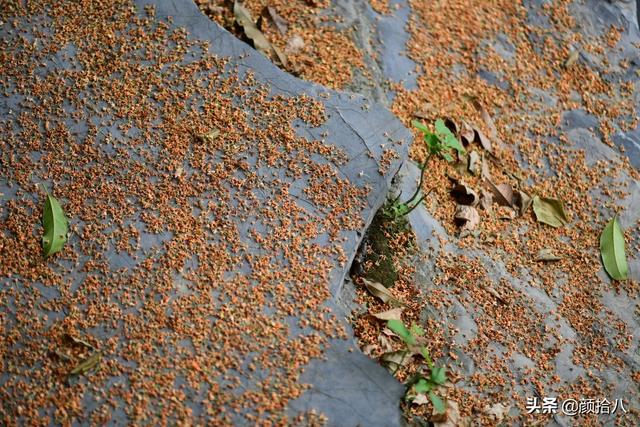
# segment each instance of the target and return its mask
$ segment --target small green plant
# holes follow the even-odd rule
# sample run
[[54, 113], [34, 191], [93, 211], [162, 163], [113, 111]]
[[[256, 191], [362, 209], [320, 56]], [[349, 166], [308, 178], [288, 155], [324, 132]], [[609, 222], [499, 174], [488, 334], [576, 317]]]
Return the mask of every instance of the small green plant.
[[429, 193], [425, 194], [418, 198], [421, 190], [427, 166], [434, 155], [442, 158], [448, 162], [454, 161], [452, 154], [452, 150], [461, 154], [465, 154], [465, 149], [455, 135], [448, 128], [442, 119], [437, 119], [434, 125], [435, 129], [435, 133], [430, 131], [423, 123], [413, 120], [412, 124], [423, 133], [423, 139], [427, 148], [427, 157], [421, 166], [420, 177], [418, 185], [413, 195], [405, 202], [400, 202], [401, 192], [397, 197], [386, 204], [383, 208], [384, 215], [388, 218], [394, 220], [407, 215], [416, 208]]
[[412, 401], [418, 394], [426, 394], [438, 413], [444, 413], [446, 410], [445, 402], [433, 391], [437, 386], [442, 385], [447, 381], [446, 368], [435, 366], [425, 345], [419, 343], [419, 338], [424, 336], [425, 332], [422, 328], [414, 323], [408, 329], [401, 320], [392, 319], [387, 321], [387, 327], [399, 336], [406, 345], [408, 354], [413, 354], [417, 351], [424, 359], [429, 371], [428, 375], [425, 376], [423, 372], [416, 373], [407, 383], [407, 391], [405, 398]]

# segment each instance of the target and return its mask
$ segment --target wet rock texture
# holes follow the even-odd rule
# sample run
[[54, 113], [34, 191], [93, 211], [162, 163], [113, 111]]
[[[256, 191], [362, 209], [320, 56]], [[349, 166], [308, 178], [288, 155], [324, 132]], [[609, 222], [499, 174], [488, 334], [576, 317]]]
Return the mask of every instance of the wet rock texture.
[[[462, 414], [493, 426], [497, 421], [485, 409], [495, 404], [508, 404], [511, 421], [525, 424], [535, 422], [551, 425], [637, 425], [639, 419], [640, 319], [638, 312], [640, 190], [638, 170], [640, 166], [638, 123], [640, 68], [637, 48], [640, 38], [634, 1], [523, 2], [505, 14], [514, 17], [515, 27], [506, 26], [497, 9], [483, 14], [471, 2], [457, 1], [432, 7], [417, 0], [409, 2], [417, 14], [406, 21], [411, 34], [408, 48], [399, 43], [385, 24], [406, 19], [406, 2], [389, 1], [391, 13], [379, 14], [366, 7], [368, 24], [378, 30], [377, 60], [370, 64], [386, 76], [373, 92], [383, 103], [394, 102], [394, 109], [407, 123], [410, 117], [451, 115], [455, 119], [467, 119], [461, 94], [482, 94], [500, 128], [500, 134], [514, 148], [514, 159], [500, 158], [500, 166], [492, 165], [493, 178], [536, 193], [559, 196], [569, 202], [573, 220], [566, 231], [556, 232], [537, 223], [532, 215], [512, 221], [482, 211], [482, 223], [476, 236], [461, 237], [451, 222], [453, 205], [445, 179], [439, 182], [442, 193], [426, 201], [425, 207], [411, 213], [410, 220], [421, 249], [416, 259], [416, 284], [425, 299], [421, 319], [430, 326], [441, 362], [453, 367], [457, 392], [449, 392], [449, 397], [459, 402]], [[626, 231], [630, 279], [622, 283], [612, 282], [601, 267], [597, 240], [600, 230], [616, 211]], [[526, 415], [526, 397], [569, 399], [623, 401], [626, 412], [619, 407], [615, 414], [572, 416], [560, 413]], [[417, 180], [417, 169], [409, 164], [401, 171], [403, 195], [413, 193]], [[536, 250], [551, 246], [565, 258], [556, 264], [535, 261]], [[501, 166], [528, 175], [528, 179], [516, 183], [498, 172]], [[564, 63], [573, 50], [578, 50], [576, 78]], [[414, 60], [413, 66], [403, 65], [408, 56]], [[440, 166], [432, 174], [445, 175]], [[417, 148], [413, 158], [423, 158]], [[522, 31], [521, 22], [531, 26]]]
[[[204, 16], [190, 0], [31, 3], [10, 2], [2, 13], [2, 80], [0, 158], [0, 419], [3, 425], [35, 424], [262, 424], [399, 425], [402, 388], [386, 371], [356, 349], [349, 327], [334, 303], [363, 232], [386, 195], [390, 181], [405, 157], [410, 134], [388, 111], [360, 96], [335, 92], [291, 77]], [[68, 241], [60, 253], [45, 259], [41, 249], [42, 184], [59, 200], [70, 222]]]

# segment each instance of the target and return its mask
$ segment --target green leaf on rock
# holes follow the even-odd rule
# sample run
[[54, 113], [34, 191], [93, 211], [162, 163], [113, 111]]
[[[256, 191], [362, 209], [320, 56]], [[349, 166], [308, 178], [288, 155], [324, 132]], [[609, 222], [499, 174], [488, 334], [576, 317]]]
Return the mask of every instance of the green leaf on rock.
[[425, 134], [431, 134], [431, 131], [428, 129], [429, 128], [419, 121], [415, 120], [412, 120], [412, 125]]
[[431, 370], [431, 380], [435, 383], [439, 385], [441, 385], [445, 383], [447, 379], [446, 374], [446, 368], [444, 367], [433, 367]]
[[55, 253], [60, 251], [67, 240], [68, 226], [68, 221], [58, 201], [54, 197], [47, 193], [43, 213], [43, 220], [44, 234], [42, 238], [42, 244], [44, 256], [47, 257]]
[[564, 210], [562, 201], [557, 199], [535, 196], [533, 199], [533, 206], [534, 212], [538, 221], [557, 228], [567, 224], [569, 221]]
[[422, 378], [415, 384], [414, 388], [414, 391], [418, 394], [423, 393], [427, 393], [431, 391], [432, 385], [430, 382], [423, 378]]
[[625, 253], [625, 246], [624, 235], [618, 221], [616, 216], [606, 225], [600, 237], [600, 247], [602, 259], [605, 269], [610, 276], [616, 280], [625, 280], [628, 276], [628, 266]]
[[401, 321], [392, 319], [387, 322], [387, 327], [395, 333], [408, 345], [416, 345], [416, 339]]
[[444, 401], [432, 391], [428, 391], [428, 395], [433, 405], [436, 412], [440, 414], [444, 414], [446, 411], [446, 407]]
[[455, 150], [461, 154], [466, 154], [465, 149], [457, 138], [446, 125], [442, 119], [438, 119], [435, 123], [435, 128], [436, 132], [442, 141], [443, 141], [444, 145]]

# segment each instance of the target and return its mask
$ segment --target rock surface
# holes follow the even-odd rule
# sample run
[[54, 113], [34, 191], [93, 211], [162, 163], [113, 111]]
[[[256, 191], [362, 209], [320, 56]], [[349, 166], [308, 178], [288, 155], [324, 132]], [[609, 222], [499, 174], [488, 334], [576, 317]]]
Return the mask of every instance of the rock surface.
[[[114, 19], [97, 3], [78, 13], [62, 5], [4, 18], [0, 31], [18, 61], [13, 69], [30, 70], [20, 77], [5, 70], [2, 81], [9, 94], [0, 100], [2, 166], [0, 176], [0, 227], [3, 269], [0, 277], [1, 329], [0, 419], [6, 424], [29, 422], [86, 424], [97, 420], [123, 425], [131, 421], [185, 421], [245, 423], [267, 417], [278, 419], [323, 414], [331, 426], [400, 425], [401, 384], [357, 349], [348, 325], [334, 304], [365, 228], [384, 199], [391, 180], [406, 155], [411, 135], [388, 110], [358, 95], [339, 93], [293, 78], [204, 16], [190, 0], [137, 0], [135, 14]], [[65, 98], [63, 110], [53, 110], [47, 93], [36, 92], [38, 83], [66, 75], [58, 84], [76, 90], [82, 72], [111, 65], [136, 73], [97, 74], [98, 86], [109, 83], [108, 77], [123, 83], [113, 96], [128, 96], [127, 84], [144, 85], [135, 74], [178, 79], [203, 56], [199, 41], [209, 41], [210, 62], [226, 57], [226, 64], [216, 64], [193, 76], [202, 87], [211, 83], [214, 91], [245, 90], [219, 119], [236, 117], [241, 133], [234, 146], [207, 152], [205, 164], [193, 163], [202, 143], [228, 139], [233, 127], [195, 138], [166, 129], [166, 121], [183, 120], [207, 132], [209, 124], [185, 111], [179, 120], [167, 110], [184, 107], [179, 95], [190, 82], [157, 81], [175, 90], [156, 107], [164, 115], [146, 127], [127, 122], [135, 113], [135, 102], [127, 114], [120, 113], [122, 105], [96, 96], [103, 89], [84, 85], [79, 98]], [[314, 125], [303, 114], [283, 126], [292, 128], [284, 137], [296, 145], [320, 140], [320, 145], [286, 162], [270, 162], [260, 138], [272, 137], [258, 128], [261, 122], [268, 130], [271, 117], [252, 102], [276, 98], [306, 105], [319, 102], [325, 118]], [[261, 306], [241, 294], [242, 279], [259, 285], [258, 274], [273, 275], [263, 295], [256, 290], [255, 299], [268, 298], [270, 285], [281, 299], [293, 298], [292, 307], [265, 304], [255, 327], [277, 326], [284, 329], [275, 350], [226, 342], [241, 339], [243, 325], [234, 323], [234, 313], [247, 307], [259, 313]], [[309, 224], [322, 225], [329, 234], [317, 233], [304, 251], [283, 237], [278, 248], [268, 234], [286, 230], [245, 209], [248, 194], [238, 186], [255, 179], [255, 210], [274, 203], [290, 206]], [[168, 53], [164, 68], [140, 56], [121, 65], [127, 45], [98, 45], [99, 52], [82, 50], [93, 42], [81, 32], [96, 30], [96, 37], [121, 37], [123, 29], [112, 30], [113, 21], [132, 31], [126, 36], [145, 46], [143, 35], [166, 23]], [[61, 253], [44, 260], [39, 251], [41, 181], [60, 201], [71, 222], [69, 240]], [[239, 241], [226, 240], [230, 258], [239, 250], [248, 261], [219, 272], [206, 265], [213, 246], [181, 246], [183, 241], [207, 234], [206, 220], [215, 234], [237, 229]], [[304, 324], [317, 320], [339, 329], [322, 344], [304, 344], [310, 327], [300, 326], [295, 304], [318, 304], [304, 311]], [[305, 250], [327, 254], [303, 282], [293, 281], [286, 257], [293, 253], [305, 260]], [[257, 356], [274, 357], [285, 351], [297, 352], [295, 345], [314, 348], [300, 366], [278, 366], [278, 359], [257, 367], [257, 373], [249, 366]], [[225, 196], [232, 209], [206, 218], [202, 230], [176, 225], [175, 220], [197, 225], [202, 211]], [[100, 370], [88, 369], [65, 378], [66, 373], [86, 357], [90, 349], [101, 352]], [[278, 382], [311, 385], [296, 400], [277, 400]], [[192, 183], [237, 164], [238, 172], [193, 193]], [[207, 92], [189, 87], [192, 105], [209, 105]], [[138, 237], [130, 251], [118, 233], [122, 225]], [[83, 145], [92, 149], [88, 163], [67, 152]], [[154, 92], [139, 92], [138, 106], [154, 105]], [[203, 323], [217, 331], [210, 343], [195, 326]], [[174, 267], [161, 266], [177, 246], [178, 264]], [[250, 263], [268, 259], [272, 266], [258, 272]], [[212, 360], [230, 356], [234, 366], [215, 366]], [[112, 185], [113, 200], [95, 200], [106, 196], [100, 185]], [[53, 29], [41, 10], [57, 11]], [[324, 186], [311, 188], [310, 169]], [[116, 162], [108, 173], [94, 162]], [[155, 7], [149, 22], [143, 23], [147, 6]], [[35, 122], [32, 130], [19, 118], [24, 115]], [[222, 215], [228, 215], [224, 228], [215, 225]], [[354, 206], [334, 202], [350, 196]], [[47, 133], [51, 124], [66, 135]], [[77, 38], [56, 46], [68, 33]], [[146, 196], [126, 193], [145, 187]], [[106, 209], [103, 215], [89, 210], [93, 206]], [[276, 151], [284, 148], [284, 141], [275, 140]], [[236, 161], [249, 163], [254, 175]], [[339, 156], [325, 155], [323, 145]], [[165, 223], [162, 212], [174, 213]], [[199, 304], [184, 311], [190, 300]], [[164, 281], [174, 282], [165, 290]]]

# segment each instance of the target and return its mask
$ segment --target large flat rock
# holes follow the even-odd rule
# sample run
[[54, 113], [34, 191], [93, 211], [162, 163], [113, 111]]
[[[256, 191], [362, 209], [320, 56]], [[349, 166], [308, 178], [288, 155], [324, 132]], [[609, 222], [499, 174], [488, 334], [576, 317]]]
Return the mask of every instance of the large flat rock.
[[[6, 8], [2, 17], [0, 180], [0, 418], [3, 424], [185, 423], [217, 425], [267, 422], [308, 424], [321, 415], [333, 426], [399, 425], [402, 385], [357, 349], [348, 326], [334, 305], [363, 232], [386, 195], [391, 179], [406, 156], [410, 133], [387, 110], [357, 95], [336, 92], [293, 78], [201, 14], [191, 0], [141, 1], [133, 2], [31, 5], [29, 10]], [[68, 241], [60, 252], [45, 259], [41, 250], [43, 193], [41, 183], [59, 200], [70, 221]]]

